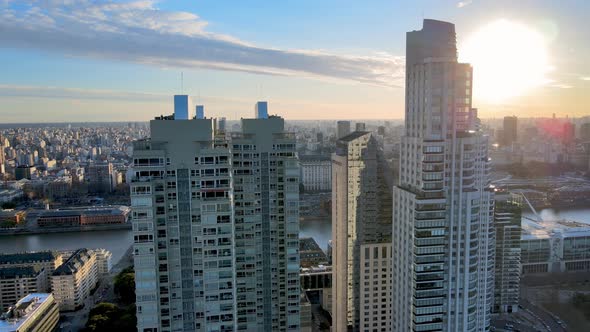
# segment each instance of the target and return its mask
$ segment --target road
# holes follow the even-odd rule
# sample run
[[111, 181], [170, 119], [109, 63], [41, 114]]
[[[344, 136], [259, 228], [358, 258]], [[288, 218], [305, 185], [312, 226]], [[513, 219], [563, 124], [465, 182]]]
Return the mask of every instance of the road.
[[523, 306], [524, 310], [528, 310], [538, 317], [539, 317], [542, 322], [547, 326], [548, 326], [550, 331], [555, 332], [566, 332], [566, 329], [559, 324], [554, 316], [547, 311], [538, 306], [535, 305], [527, 300], [521, 300], [521, 305]]

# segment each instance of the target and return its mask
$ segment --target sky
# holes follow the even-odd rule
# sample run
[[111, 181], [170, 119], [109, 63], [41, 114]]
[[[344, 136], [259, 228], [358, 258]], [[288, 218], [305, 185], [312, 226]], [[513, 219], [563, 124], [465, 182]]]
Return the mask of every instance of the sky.
[[[590, 29], [587, 24], [590, 2], [581, 0], [461, 1], [433, 0], [400, 1], [306, 0], [293, 1], [175, 0], [150, 1], [56, 0], [0, 0], [0, 122], [144, 121], [173, 111], [172, 94], [189, 94], [195, 104], [204, 104], [207, 116], [234, 118], [252, 117], [256, 100], [268, 100], [269, 112], [290, 119], [402, 119], [404, 111], [405, 32], [421, 29], [423, 17], [447, 21], [456, 24], [460, 60], [474, 65], [474, 103], [481, 117], [494, 118], [507, 115], [530, 116], [590, 116]], [[478, 86], [478, 72], [483, 75]]]

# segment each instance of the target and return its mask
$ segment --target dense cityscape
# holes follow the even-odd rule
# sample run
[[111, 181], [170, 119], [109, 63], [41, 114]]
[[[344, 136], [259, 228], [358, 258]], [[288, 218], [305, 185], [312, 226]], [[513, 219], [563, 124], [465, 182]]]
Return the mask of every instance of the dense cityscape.
[[[336, 114], [333, 120], [291, 119], [269, 98], [253, 98], [246, 117], [220, 116], [205, 99], [183, 92], [183, 73], [180, 93], [168, 95], [164, 114], [151, 114], [151, 120], [117, 122], [105, 117], [104, 122], [1, 123], [0, 133], [0, 332], [105, 331], [173, 332], [186, 331], [474, 331], [590, 331], [590, 114], [554, 112], [550, 116], [510, 115], [484, 118], [474, 91], [478, 84], [477, 65], [462, 60], [455, 23], [425, 18], [405, 35], [403, 119], [354, 119]], [[472, 4], [460, 1], [458, 8]]]

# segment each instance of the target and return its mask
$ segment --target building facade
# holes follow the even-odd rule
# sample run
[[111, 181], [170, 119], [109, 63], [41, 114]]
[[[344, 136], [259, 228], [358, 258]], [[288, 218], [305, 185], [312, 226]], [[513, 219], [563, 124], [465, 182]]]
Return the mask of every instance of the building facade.
[[110, 163], [93, 163], [89, 164], [85, 173], [85, 177], [88, 182], [88, 191], [92, 193], [109, 193], [114, 189], [115, 183], [113, 180], [113, 165]]
[[99, 278], [98, 271], [98, 266], [95, 253], [91, 250], [87, 249], [78, 249], [60, 266], [54, 271], [51, 277], [52, 293], [61, 311], [74, 311], [82, 308], [92, 289], [96, 287]]
[[319, 156], [307, 156], [300, 156], [300, 179], [305, 191], [331, 191], [331, 161], [329, 157]]
[[238, 309], [238, 331], [297, 331], [300, 327], [299, 244], [299, 171], [295, 134], [284, 131], [284, 119], [274, 116], [263, 119], [242, 119], [242, 133], [232, 133], [232, 145], [235, 202], [237, 303]]
[[18, 267], [0, 268], [0, 310], [5, 311], [10, 307], [15, 305], [18, 300], [30, 293], [36, 293], [42, 291], [46, 291], [47, 287], [47, 278], [45, 269], [37, 270], [30, 266], [28, 267]]
[[379, 197], [384, 193], [378, 190], [379, 175], [378, 149], [376, 141], [370, 132], [354, 132], [342, 138], [337, 142], [336, 151], [332, 157], [332, 266], [333, 270], [332, 287], [332, 319], [334, 330], [343, 331], [351, 330], [356, 331], [363, 330], [361, 318], [361, 293], [365, 279], [361, 279], [361, 272], [362, 246], [367, 244], [390, 243], [391, 215], [383, 212], [391, 210], [382, 208]]
[[342, 121], [337, 121], [337, 134], [336, 138], [339, 139], [340, 139], [346, 136], [351, 133], [351, 122], [349, 121], [340, 120]]
[[360, 250], [361, 254], [360, 267], [360, 279], [363, 285], [360, 285], [359, 295], [360, 331], [392, 331], [391, 325], [392, 323], [391, 308], [392, 302], [391, 284], [392, 280], [391, 276], [392, 268], [392, 243], [377, 243], [375, 244], [362, 244]]
[[519, 203], [508, 198], [503, 200], [497, 196], [495, 201], [494, 222], [496, 241], [495, 272], [494, 305], [494, 312], [506, 313], [517, 312], [520, 294], [520, 290], [521, 250], [520, 246], [521, 238], [521, 213], [522, 208]]
[[424, 20], [423, 30], [407, 32], [406, 61], [406, 99], [405, 134], [402, 138], [400, 157], [399, 185], [393, 188], [393, 317], [392, 330], [398, 331], [489, 331], [493, 295], [493, 270], [494, 250], [492, 220], [493, 205], [492, 194], [489, 188], [489, 164], [487, 152], [488, 140], [478, 129], [478, 122], [475, 111], [471, 106], [472, 69], [470, 65], [457, 62], [456, 40], [454, 24], [433, 20]]
[[[294, 136], [284, 132], [284, 120], [271, 115], [267, 118], [242, 120], [242, 132], [232, 134], [231, 142], [224, 134], [216, 132], [214, 119], [175, 120], [171, 117], [162, 117], [150, 122], [152, 138], [135, 142], [131, 193], [134, 236], [138, 330], [142, 332], [153, 331], [234, 331], [239, 330], [294, 331], [299, 329], [298, 193], [299, 175]], [[263, 110], [259, 103], [258, 112]]]
[[590, 271], [590, 227], [582, 226], [578, 225], [573, 227], [568, 226], [553, 228], [556, 224], [551, 224], [546, 228], [539, 229], [538, 225], [523, 228], [520, 245], [521, 251], [521, 272], [523, 276], [531, 274], [557, 273], [566, 272], [579, 272]]
[[47, 279], [45, 283], [47, 289], [40, 289], [39, 292], [48, 292], [51, 288], [51, 276], [55, 269], [59, 267], [62, 263], [62, 256], [59, 252], [45, 251], [38, 252], [29, 252], [6, 254], [0, 255], [0, 268], [32, 267], [36, 271], [45, 270]]

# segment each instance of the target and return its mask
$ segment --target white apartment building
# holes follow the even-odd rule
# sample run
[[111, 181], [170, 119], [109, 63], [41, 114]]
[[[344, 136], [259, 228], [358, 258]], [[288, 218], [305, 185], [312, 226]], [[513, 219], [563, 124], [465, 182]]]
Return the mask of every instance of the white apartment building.
[[489, 185], [488, 139], [479, 131], [476, 110], [472, 108], [472, 67], [468, 64], [458, 63], [454, 24], [426, 19], [422, 30], [407, 32], [406, 61], [406, 107], [405, 132], [401, 144], [399, 185], [394, 188], [393, 197], [393, 331], [488, 331], [490, 327], [490, 314], [493, 298], [493, 264], [495, 251], [492, 223], [493, 200]]
[[232, 134], [231, 142], [224, 133], [217, 133], [214, 119], [175, 119], [171, 116], [158, 118], [150, 122], [151, 138], [135, 142], [134, 147], [131, 191], [136, 281], [138, 331], [234, 331], [238, 330], [295, 331], [299, 329], [298, 191], [299, 175], [294, 136], [284, 132], [284, 120], [278, 117], [242, 120], [242, 132]]
[[98, 266], [95, 253], [91, 250], [87, 249], [78, 249], [60, 266], [54, 271], [51, 277], [52, 291], [56, 301], [59, 305], [60, 311], [74, 311], [79, 309], [84, 306], [84, 303], [90, 294], [90, 291], [96, 287], [98, 280]]
[[285, 132], [283, 119], [274, 115], [260, 119], [242, 119], [241, 133], [232, 133], [231, 142], [235, 200], [236, 258], [236, 269], [238, 321], [237, 331], [300, 331], [299, 232], [299, 167], [296, 149], [296, 141], [294, 133]]
[[112, 253], [109, 251], [105, 249], [100, 248], [98, 249], [93, 249], [94, 255], [95, 253], [97, 263], [98, 271], [99, 276], [107, 275], [110, 273], [112, 266]]
[[305, 191], [330, 191], [332, 182], [331, 173], [331, 162], [330, 158], [319, 155], [304, 155], [300, 157], [300, 179]]

